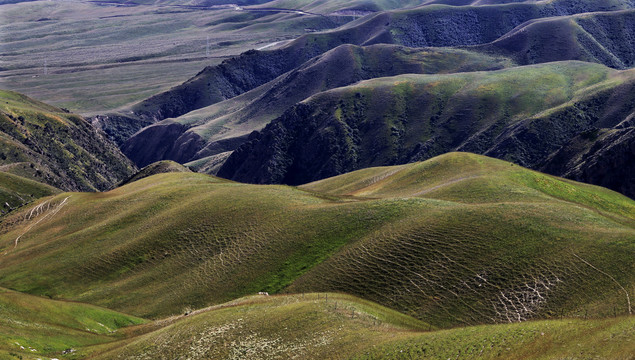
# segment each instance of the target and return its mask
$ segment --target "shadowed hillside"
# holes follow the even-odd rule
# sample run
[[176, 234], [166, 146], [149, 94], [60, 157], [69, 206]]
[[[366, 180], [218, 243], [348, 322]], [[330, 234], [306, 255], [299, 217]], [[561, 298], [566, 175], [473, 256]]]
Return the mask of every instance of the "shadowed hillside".
[[89, 191], [109, 189], [133, 173], [135, 167], [119, 150], [113, 143], [81, 117], [39, 102], [17, 93], [0, 90], [0, 163], [2, 171], [21, 176], [68, 191]]
[[613, 189], [629, 196], [635, 198], [635, 143], [635, 126], [631, 123], [629, 127], [624, 121], [623, 123], [612, 129], [592, 129], [574, 138], [559, 150], [550, 156], [545, 164], [541, 166], [542, 171], [562, 176], [587, 183], [591, 183]]
[[280, 292], [341, 291], [375, 301], [439, 327], [467, 324], [506, 322], [579, 314], [599, 316], [628, 313], [634, 273], [623, 269], [633, 256], [635, 205], [630, 199], [603, 188], [571, 182], [523, 169], [510, 163], [470, 154], [452, 153], [425, 162], [390, 168], [369, 169], [297, 188], [233, 183], [193, 172], [153, 175], [104, 194], [66, 193], [13, 213], [2, 222], [0, 285], [24, 292], [87, 302], [142, 316], [163, 316], [226, 301], [259, 291]]
[[569, 140], [592, 127], [609, 128], [616, 126], [633, 112], [633, 71], [618, 72], [593, 63], [561, 62], [498, 71], [443, 75], [406, 75], [372, 80], [318, 94], [290, 109], [260, 132], [250, 135], [249, 140], [232, 154], [218, 172], [220, 177], [252, 183], [276, 183], [299, 184], [370, 166], [390, 165], [422, 160], [454, 150], [468, 151], [506, 159], [525, 166], [537, 167]]
[[424, 73], [429, 74], [501, 69], [512, 65], [510, 61], [503, 57], [486, 56], [468, 51], [445, 49], [414, 49], [391, 45], [377, 45], [366, 47], [342, 45], [305, 63], [299, 67], [262, 86], [234, 98], [192, 112], [175, 119], [169, 119], [145, 128], [128, 139], [122, 147], [124, 153], [140, 166], [163, 159], [171, 159], [182, 163], [233, 150], [241, 144], [252, 131], [261, 129], [291, 106], [319, 92], [352, 84], [361, 80], [410, 73]]
[[277, 50], [265, 51], [249, 51], [237, 57], [223, 61], [220, 65], [208, 67], [186, 82], [167, 91], [151, 97], [133, 106], [130, 113], [110, 114], [98, 117], [96, 123], [120, 145], [138, 130], [152, 123], [168, 118], [173, 118], [236, 96], [262, 85], [295, 68], [312, 58], [343, 44], [368, 45], [382, 43], [392, 43], [413, 47], [478, 45], [492, 42], [527, 21], [544, 17], [568, 15], [586, 12], [613, 11], [633, 8], [635, 4], [616, 0], [554, 0], [545, 2], [514, 3], [490, 6], [457, 6], [427, 5], [413, 9], [382, 12], [353, 21], [333, 31], [304, 35]]
[[635, 36], [635, 10], [586, 14], [580, 15], [555, 17], [530, 21], [520, 26], [504, 36], [490, 44], [469, 48], [506, 55], [512, 58], [520, 64], [530, 64], [566, 60], [579, 60], [600, 63], [614, 68], [623, 69], [632, 67], [635, 63], [635, 46], [632, 40]]

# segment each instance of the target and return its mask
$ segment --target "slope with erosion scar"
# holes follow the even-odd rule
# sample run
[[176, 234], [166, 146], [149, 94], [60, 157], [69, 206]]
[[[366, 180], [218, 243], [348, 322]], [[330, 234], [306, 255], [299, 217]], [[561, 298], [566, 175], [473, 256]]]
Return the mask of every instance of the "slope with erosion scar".
[[9, 211], [33, 201], [39, 198], [56, 194], [62, 191], [51, 186], [34, 181], [26, 178], [2, 171], [0, 171], [0, 213], [3, 215]]
[[[0, 269], [0, 284], [20, 291], [87, 302], [142, 316], [162, 316], [229, 300], [260, 291], [277, 292], [342, 291], [373, 300], [416, 317], [436, 326], [515, 321], [586, 312], [600, 316], [615, 310], [628, 314], [634, 274], [622, 268], [633, 256], [635, 205], [631, 200], [609, 190], [554, 178], [497, 160], [469, 154], [449, 154], [428, 161], [389, 169], [370, 169], [300, 188], [246, 185], [188, 172], [153, 175], [104, 194], [63, 194], [49, 200], [55, 210], [67, 198], [63, 208], [39, 222], [49, 211], [30, 216], [31, 207], [13, 213], [2, 222], [0, 245], [4, 254]], [[334, 183], [351, 191], [334, 192]]]

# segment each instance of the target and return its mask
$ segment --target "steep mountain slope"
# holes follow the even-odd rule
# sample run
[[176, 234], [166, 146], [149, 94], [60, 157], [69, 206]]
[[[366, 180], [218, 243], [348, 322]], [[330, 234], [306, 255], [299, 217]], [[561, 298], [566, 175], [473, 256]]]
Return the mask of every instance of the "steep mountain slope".
[[218, 172], [220, 177], [252, 183], [276, 183], [299, 184], [370, 166], [390, 165], [422, 160], [453, 150], [469, 151], [506, 159], [525, 166], [536, 167], [546, 160], [548, 156], [580, 133], [594, 127], [608, 128], [616, 126], [633, 112], [635, 72], [610, 70], [600, 65], [576, 62], [561, 62], [496, 71], [443, 75], [407, 75], [371, 80], [318, 94], [292, 108], [258, 133], [252, 134], [249, 140], [232, 154]]
[[613, 12], [591, 13], [579, 15], [554, 17], [529, 21], [515, 29], [501, 38], [489, 44], [470, 48], [488, 52], [503, 54], [511, 57], [520, 64], [531, 64], [565, 60], [578, 60], [601, 63], [614, 68], [623, 69], [632, 67], [635, 63], [635, 11], [631, 10]]
[[[440, 331], [422, 332], [430, 329], [426, 325], [382, 307], [348, 296], [324, 293], [289, 296], [263, 297], [249, 297], [181, 318], [157, 331], [141, 336], [132, 342], [96, 357], [100, 359], [120, 358], [133, 359], [147, 358], [170, 359], [177, 357], [228, 359], [240, 358], [259, 359], [284, 358], [325, 359], [433, 359], [462, 357], [486, 359], [524, 359], [528, 358], [557, 359], [581, 353], [588, 357], [611, 358], [628, 358], [635, 321], [632, 317], [591, 321], [573, 320], [543, 321], [509, 325], [483, 326]], [[606, 338], [611, 338], [611, 346], [606, 345]]]
[[619, 126], [613, 129], [592, 129], [574, 138], [559, 150], [548, 158], [546, 163], [540, 167], [542, 171], [562, 176], [587, 183], [591, 183], [613, 189], [629, 196], [635, 199], [635, 127], [631, 122], [631, 126]]
[[295, 68], [312, 58], [343, 44], [368, 45], [382, 43], [393, 43], [412, 47], [478, 45], [494, 41], [525, 22], [533, 19], [589, 12], [625, 10], [635, 8], [635, 3], [616, 0], [555, 0], [543, 2], [534, 2], [481, 6], [456, 6], [426, 5], [414, 9], [383, 12], [365, 17], [328, 32], [304, 35], [279, 49], [270, 51], [249, 51], [237, 57], [226, 60], [220, 65], [208, 67], [186, 82], [167, 91], [151, 97], [132, 107], [130, 112], [109, 114], [95, 118], [95, 122], [119, 144], [143, 127], [166, 118], [174, 118], [194, 110], [229, 99], [262, 85]]
[[282, 114], [287, 108], [319, 92], [352, 84], [361, 80], [408, 73], [424, 73], [429, 74], [489, 70], [495, 70], [511, 66], [511, 62], [503, 57], [486, 56], [467, 51], [444, 49], [414, 49], [391, 45], [378, 45], [365, 47], [342, 45], [308, 61], [299, 67], [262, 86], [234, 98], [187, 114], [175, 119], [169, 119], [145, 128], [126, 141], [122, 148], [123, 152], [139, 166], [163, 159], [171, 159], [182, 163], [232, 150], [239, 146], [252, 131], [261, 129], [269, 122]]
[[623, 270], [635, 255], [635, 202], [603, 188], [566, 181], [477, 155], [452, 153], [424, 162], [391, 168], [369, 169], [298, 189], [284, 186], [262, 186], [233, 183], [197, 173], [174, 173], [151, 176], [106, 193], [62, 194], [13, 213], [2, 222], [0, 246], [4, 254], [0, 267], [0, 285], [20, 291], [93, 303], [140, 316], [164, 316], [262, 291], [285, 292], [335, 291], [350, 293], [401, 311], [436, 326], [515, 321], [586, 313], [597, 316], [628, 313], [635, 273]]
[[142, 319], [90, 305], [46, 299], [0, 288], [0, 308], [2, 312], [0, 319], [0, 358], [5, 359], [25, 358], [26, 359], [59, 356], [63, 351], [83, 347], [112, 342], [124, 338], [125, 334], [117, 330], [125, 326], [145, 323]]
[[115, 145], [81, 117], [39, 102], [17, 93], [6, 91], [0, 91], [0, 163], [2, 171], [21, 176], [65, 190], [74, 190], [91, 191], [108, 189], [133, 173], [135, 167], [119, 150]]

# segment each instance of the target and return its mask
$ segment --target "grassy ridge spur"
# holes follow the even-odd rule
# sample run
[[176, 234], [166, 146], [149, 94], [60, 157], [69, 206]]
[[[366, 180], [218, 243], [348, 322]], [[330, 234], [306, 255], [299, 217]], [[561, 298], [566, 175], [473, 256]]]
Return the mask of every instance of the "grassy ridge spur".
[[104, 194], [65, 193], [13, 213], [2, 222], [0, 285], [24, 292], [92, 303], [139, 316], [159, 317], [223, 302], [260, 291], [279, 292], [342, 291], [388, 306], [438, 327], [559, 317], [563, 315], [599, 316], [628, 313], [634, 278], [633, 272], [635, 204], [630, 199], [609, 190], [555, 178], [501, 161], [465, 153], [450, 153], [425, 162], [389, 168], [368, 169], [301, 187], [246, 185], [191, 172], [153, 175]]

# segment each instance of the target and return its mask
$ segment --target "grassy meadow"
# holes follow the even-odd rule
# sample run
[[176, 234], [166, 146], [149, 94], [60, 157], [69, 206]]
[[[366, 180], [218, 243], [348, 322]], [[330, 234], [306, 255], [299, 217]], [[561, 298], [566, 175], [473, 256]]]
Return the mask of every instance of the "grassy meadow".
[[[469, 154], [453, 153], [424, 162], [397, 167], [365, 170], [301, 187], [246, 185], [196, 173], [173, 173], [151, 176], [105, 193], [64, 193], [15, 212], [3, 221], [0, 248], [4, 254], [0, 269], [0, 286], [37, 295], [86, 302], [143, 317], [158, 318], [224, 302], [264, 290], [272, 293], [326, 291], [344, 292], [380, 303], [440, 327], [582, 315], [604, 316], [628, 313], [627, 298], [634, 274], [627, 270], [633, 254], [633, 223], [635, 216], [633, 201], [612, 191], [539, 174], [502, 161]], [[48, 211], [31, 211], [44, 202]]]
[[0, 308], [2, 312], [0, 319], [0, 359], [17, 359], [21, 357], [25, 359], [47, 358], [56, 357], [64, 351], [70, 349], [74, 349], [73, 353], [68, 353], [75, 359], [76, 349], [97, 344], [108, 343], [125, 338], [127, 336], [119, 330], [124, 327], [146, 323], [146, 320], [90, 305], [72, 302], [57, 301], [21, 293], [0, 288]]

